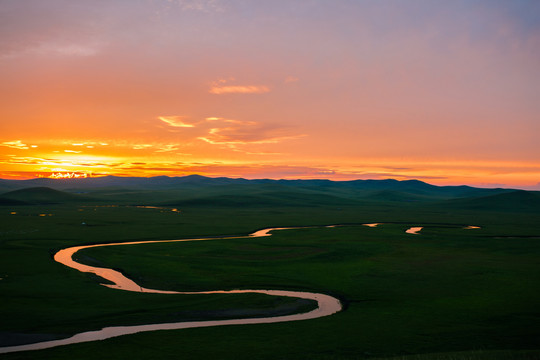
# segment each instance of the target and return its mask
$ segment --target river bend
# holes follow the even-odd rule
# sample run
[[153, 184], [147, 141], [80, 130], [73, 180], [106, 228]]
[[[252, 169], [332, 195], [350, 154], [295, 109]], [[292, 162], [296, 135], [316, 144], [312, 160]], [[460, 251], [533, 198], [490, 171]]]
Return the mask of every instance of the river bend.
[[267, 228], [253, 233], [247, 236], [184, 239], [174, 240], [141, 241], [117, 243], [100, 244], [71, 247], [59, 251], [54, 255], [54, 260], [62, 264], [82, 272], [92, 273], [112, 283], [103, 285], [114, 289], [137, 292], [169, 294], [207, 294], [260, 293], [275, 296], [282, 296], [313, 300], [317, 302], [318, 307], [308, 312], [281, 316], [236, 319], [180, 322], [130, 326], [119, 326], [107, 327], [100, 330], [80, 333], [64, 339], [21, 345], [5, 347], [0, 347], [0, 353], [45, 349], [59, 346], [107, 339], [119, 336], [149, 331], [183, 329], [201, 327], [273, 323], [313, 319], [333, 314], [342, 310], [342, 305], [338, 299], [325, 294], [296, 291], [248, 289], [244, 290], [218, 290], [194, 292], [180, 292], [145, 288], [139, 285], [116, 270], [86, 265], [76, 262], [73, 258], [74, 254], [83, 249], [95, 247], [131, 245], [172, 242], [201, 241], [232, 239], [271, 236], [270, 232], [275, 230], [298, 229], [296, 228]]

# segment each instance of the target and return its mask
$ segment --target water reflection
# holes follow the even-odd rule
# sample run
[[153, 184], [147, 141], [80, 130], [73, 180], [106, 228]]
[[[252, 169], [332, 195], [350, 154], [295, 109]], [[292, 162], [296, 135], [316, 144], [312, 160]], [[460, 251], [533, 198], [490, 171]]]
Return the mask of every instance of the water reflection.
[[405, 232], [409, 234], [419, 234], [419, 232], [424, 228], [422, 227], [412, 227], [405, 231]]
[[363, 224], [363, 226], [372, 227], [378, 227], [376, 226], [381, 225], [381, 223], [370, 223], [366, 224]]

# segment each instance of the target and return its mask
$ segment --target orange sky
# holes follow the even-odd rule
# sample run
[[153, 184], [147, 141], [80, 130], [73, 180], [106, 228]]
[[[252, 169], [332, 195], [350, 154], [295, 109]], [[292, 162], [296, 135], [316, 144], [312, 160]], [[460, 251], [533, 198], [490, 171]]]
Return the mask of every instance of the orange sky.
[[504, 186], [540, 189], [540, 21], [540, 4], [536, 1], [369, 1], [280, 1], [262, 2], [227, 0], [95, 0], [3, 0], [0, 5], [0, 178], [27, 178], [62, 173], [110, 174], [127, 176], [182, 175], [194, 174], [253, 178], [418, 179], [435, 184], [466, 184], [480, 186]]

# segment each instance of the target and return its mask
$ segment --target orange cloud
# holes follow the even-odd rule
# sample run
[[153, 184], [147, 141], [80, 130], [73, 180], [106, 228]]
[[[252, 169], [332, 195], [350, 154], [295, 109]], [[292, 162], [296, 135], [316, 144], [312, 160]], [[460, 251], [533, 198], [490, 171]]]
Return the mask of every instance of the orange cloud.
[[[248, 120], [229, 119], [217, 116], [213, 116], [207, 117], [201, 120], [192, 120], [187, 122], [183, 116], [160, 116], [160, 120], [174, 127], [184, 127], [197, 128], [197, 133], [185, 133], [181, 137], [174, 139], [182, 142], [182, 146], [172, 143], [160, 143], [138, 144], [132, 145], [132, 149], [138, 150], [147, 149], [151, 149], [155, 152], [166, 152], [177, 151], [181, 147], [189, 148], [194, 146], [200, 149], [200, 145], [196, 145], [192, 140], [201, 140], [207, 144], [216, 145], [221, 145], [226, 148], [236, 151], [240, 151], [238, 147], [244, 145], [273, 144], [288, 140], [306, 136], [303, 134], [290, 134], [289, 129], [275, 124], [264, 124], [256, 121]], [[241, 150], [241, 152], [252, 155], [278, 155], [280, 153], [264, 151], [253, 151]]]
[[287, 134], [287, 129], [276, 126], [263, 125], [254, 121], [245, 121], [212, 117], [214, 118], [207, 118], [207, 121], [216, 122], [221, 122], [221, 126], [217, 126], [210, 128], [207, 135], [198, 137], [201, 140], [214, 145], [226, 145], [231, 148], [236, 148], [237, 145], [260, 144], [265, 144], [278, 143], [282, 141], [306, 136], [304, 134], [296, 135], [291, 135]]
[[34, 157], [26, 157], [12, 156], [8, 155], [7, 157], [9, 158], [0, 160], [0, 164], [15, 164], [30, 165], [34, 165], [41, 164], [44, 162], [49, 160], [47, 159], [40, 158]]
[[287, 76], [289, 77], [285, 78], [284, 83], [291, 83], [298, 82], [299, 80], [299, 78], [292, 76]]
[[270, 92], [270, 90], [267, 86], [261, 85], [255, 85], [241, 86], [243, 85], [226, 86], [214, 85], [209, 91], [210, 93], [219, 95], [224, 94], [258, 94]]
[[153, 147], [153, 145], [151, 144], [136, 144], [132, 146], [132, 149], [137, 150], [147, 149]]
[[158, 146], [158, 150], [155, 151], [157, 152], [166, 152], [175, 151], [179, 149], [179, 145], [175, 144], [164, 144], [166, 145], [162, 145]]
[[255, 125], [258, 123], [254, 121], [244, 120], [227, 119], [219, 117], [209, 117], [204, 120], [209, 121], [213, 121], [211, 122], [217, 121], [221, 121], [227, 123], [231, 123], [241, 125]]
[[193, 128], [197, 123], [198, 122], [193, 123], [190, 123], [186, 121], [187, 116], [159, 116], [158, 119], [170, 126], [174, 127]]
[[94, 56], [98, 54], [101, 50], [102, 44], [96, 43], [64, 43], [66, 44], [51, 42], [43, 43], [38, 46], [30, 50], [30, 52], [34, 52], [38, 54], [53, 54], [65, 56], [74, 56], [81, 57]]
[[305, 134], [285, 136], [273, 136], [270, 134], [231, 127], [226, 128], [212, 128], [207, 136], [199, 137], [199, 139], [211, 144], [218, 145], [229, 145], [233, 146], [237, 145], [258, 144], [263, 144], [278, 143], [282, 141], [293, 139], [305, 136]]
[[0, 146], [3, 146], [11, 148], [20, 149], [29, 149], [28, 145], [23, 143], [21, 140], [16, 140], [14, 141], [8, 141], [0, 143]]

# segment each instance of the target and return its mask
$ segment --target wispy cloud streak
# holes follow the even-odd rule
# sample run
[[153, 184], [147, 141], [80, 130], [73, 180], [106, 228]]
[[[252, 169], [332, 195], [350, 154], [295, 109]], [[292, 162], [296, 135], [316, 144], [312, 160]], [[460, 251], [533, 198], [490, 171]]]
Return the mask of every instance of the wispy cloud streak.
[[238, 85], [234, 86], [214, 86], [208, 91], [212, 94], [220, 95], [223, 94], [259, 94], [266, 93], [270, 92], [270, 88], [266, 86], [262, 85]]
[[17, 140], [13, 141], [7, 141], [0, 143], [0, 146], [3, 146], [16, 149], [25, 149], [23, 150], [29, 149], [29, 146], [21, 141], [22, 140]]
[[188, 118], [185, 116], [159, 116], [158, 119], [170, 126], [174, 127], [189, 128], [193, 128], [198, 123], [189, 123], [186, 119]]

